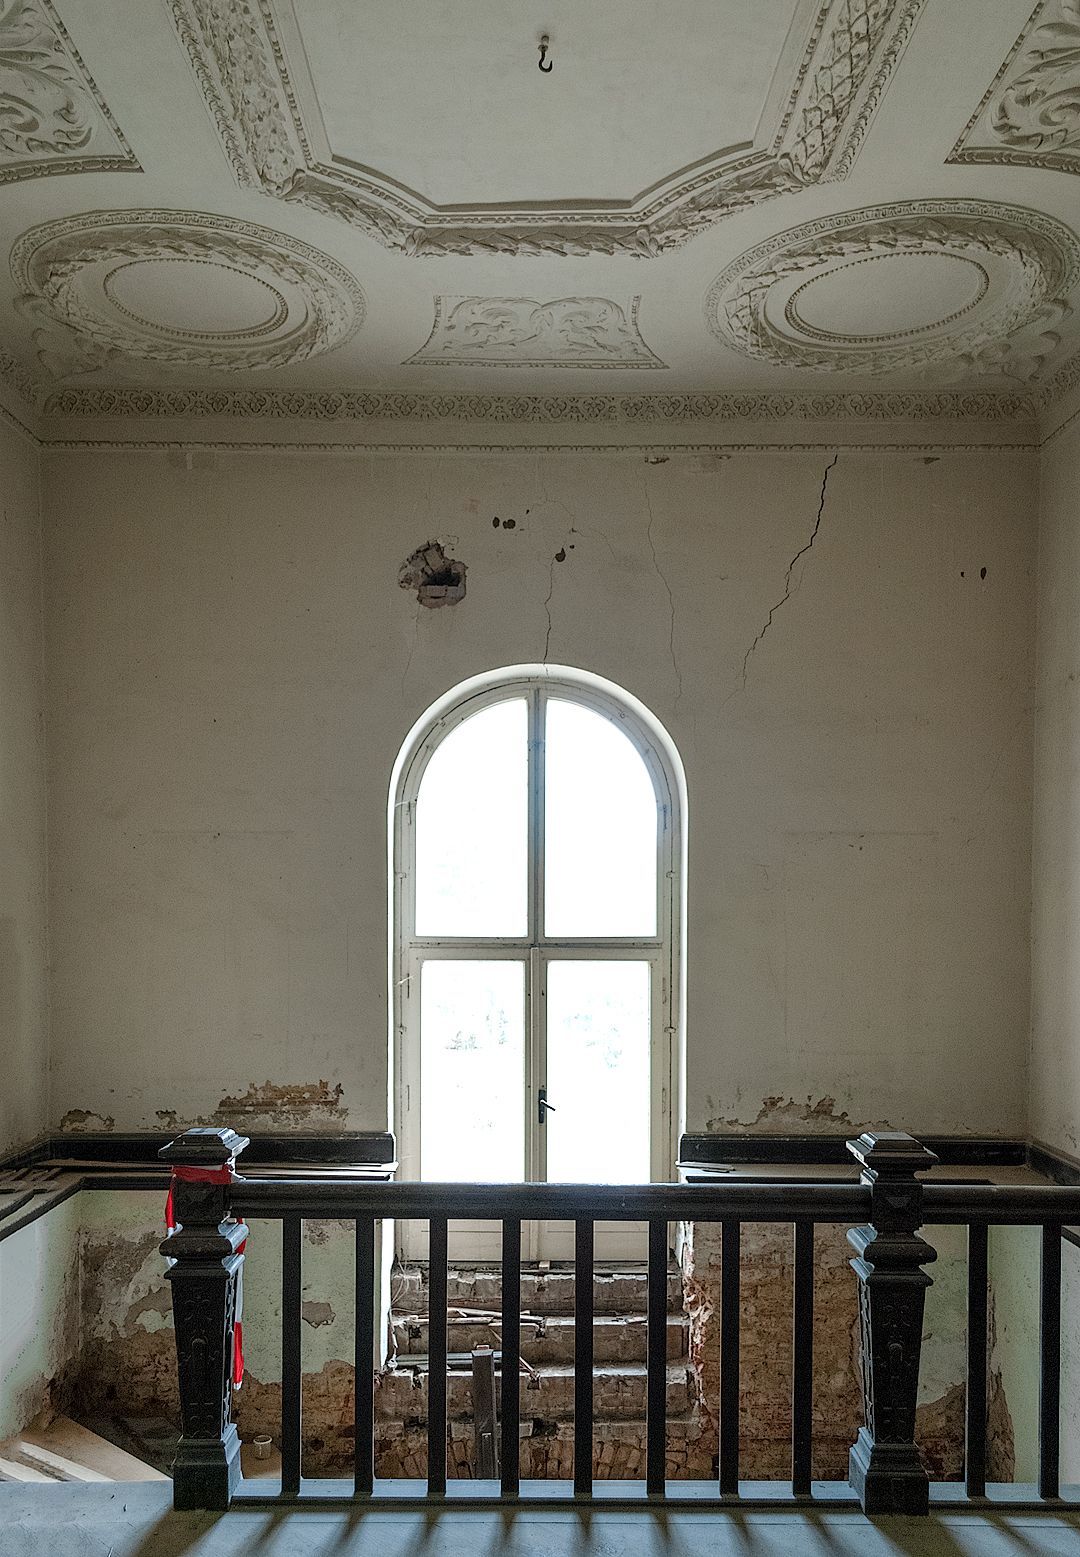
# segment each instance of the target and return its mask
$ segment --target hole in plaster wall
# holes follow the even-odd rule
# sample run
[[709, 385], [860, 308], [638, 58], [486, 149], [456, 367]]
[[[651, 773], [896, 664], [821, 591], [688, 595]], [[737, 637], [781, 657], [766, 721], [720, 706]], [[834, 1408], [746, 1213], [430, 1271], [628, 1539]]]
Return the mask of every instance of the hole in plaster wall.
[[398, 581], [401, 588], [415, 591], [420, 604], [432, 608], [455, 604], [464, 597], [466, 590], [466, 564], [448, 555], [439, 541], [432, 540], [419, 547], [405, 559], [399, 571]]

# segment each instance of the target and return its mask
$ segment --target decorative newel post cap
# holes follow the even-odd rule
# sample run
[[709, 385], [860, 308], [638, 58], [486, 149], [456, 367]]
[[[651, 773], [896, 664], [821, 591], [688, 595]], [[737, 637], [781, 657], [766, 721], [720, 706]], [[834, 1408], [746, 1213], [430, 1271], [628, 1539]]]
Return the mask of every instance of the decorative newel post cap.
[[229, 1127], [200, 1127], [189, 1129], [158, 1151], [159, 1158], [173, 1165], [199, 1167], [218, 1167], [232, 1162], [250, 1143], [248, 1137], [240, 1135]]
[[939, 1160], [936, 1154], [905, 1131], [866, 1131], [856, 1139], [846, 1141], [847, 1148], [866, 1170], [876, 1177], [907, 1177], [932, 1168]]

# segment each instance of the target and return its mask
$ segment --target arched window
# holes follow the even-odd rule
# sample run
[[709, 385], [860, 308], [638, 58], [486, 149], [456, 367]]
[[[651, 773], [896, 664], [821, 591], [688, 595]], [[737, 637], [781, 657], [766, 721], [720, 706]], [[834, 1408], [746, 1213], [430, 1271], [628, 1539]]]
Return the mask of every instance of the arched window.
[[[661, 728], [638, 702], [600, 678], [549, 667], [526, 667], [452, 692], [417, 725], [400, 754], [392, 797], [397, 1130], [403, 1177], [461, 1181], [643, 1182], [671, 1177], [676, 1089], [681, 804], [677, 760]], [[558, 1252], [540, 1228], [534, 1231], [534, 1258]], [[485, 1240], [478, 1234], [470, 1251], [480, 1257]], [[605, 1252], [616, 1255], [616, 1229]]]

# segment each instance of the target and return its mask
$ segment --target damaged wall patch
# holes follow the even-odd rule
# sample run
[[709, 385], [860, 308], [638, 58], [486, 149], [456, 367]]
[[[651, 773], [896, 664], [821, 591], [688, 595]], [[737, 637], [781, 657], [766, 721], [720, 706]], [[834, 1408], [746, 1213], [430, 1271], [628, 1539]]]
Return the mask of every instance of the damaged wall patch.
[[399, 571], [398, 582], [401, 588], [416, 592], [418, 603], [431, 608], [455, 604], [465, 597], [467, 565], [457, 559], [449, 556], [439, 541], [431, 540], [419, 547], [406, 558]]

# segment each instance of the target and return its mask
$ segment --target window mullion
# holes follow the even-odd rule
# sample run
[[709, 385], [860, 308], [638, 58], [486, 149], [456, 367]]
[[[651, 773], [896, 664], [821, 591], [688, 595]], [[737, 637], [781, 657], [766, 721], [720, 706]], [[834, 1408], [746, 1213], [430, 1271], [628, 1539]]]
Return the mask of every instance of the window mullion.
[[532, 944], [538, 944], [544, 934], [545, 802], [545, 767], [544, 746], [546, 711], [546, 701], [543, 689], [539, 687], [534, 690], [530, 711], [531, 720], [529, 758], [529, 828], [531, 853], [529, 863], [531, 921], [529, 933]]

